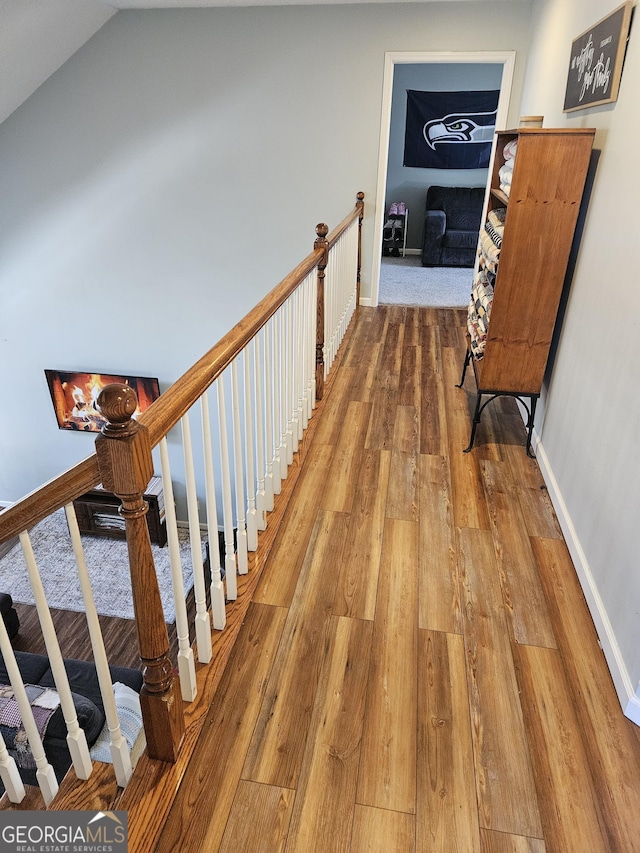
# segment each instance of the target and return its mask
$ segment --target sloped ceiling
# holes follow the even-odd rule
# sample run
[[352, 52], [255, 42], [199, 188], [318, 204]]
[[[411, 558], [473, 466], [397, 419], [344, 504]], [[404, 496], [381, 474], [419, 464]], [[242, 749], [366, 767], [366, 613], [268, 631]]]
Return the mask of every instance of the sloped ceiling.
[[[28, 98], [42, 83], [62, 65], [120, 9], [183, 8], [194, 7], [316, 4], [319, 0], [112, 0], [108, 2], [101, 0], [0, 0], [0, 123], [4, 120]], [[373, 2], [406, 2], [406, 0], [320, 0], [324, 3]], [[413, 2], [430, 2], [430, 0], [413, 0]]]

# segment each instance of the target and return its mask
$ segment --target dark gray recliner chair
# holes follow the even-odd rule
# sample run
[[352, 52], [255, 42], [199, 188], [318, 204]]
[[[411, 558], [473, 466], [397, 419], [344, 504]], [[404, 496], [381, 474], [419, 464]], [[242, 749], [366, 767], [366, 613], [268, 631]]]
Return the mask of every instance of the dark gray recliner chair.
[[485, 189], [484, 187], [450, 187], [430, 186], [427, 192], [426, 209], [423, 235], [422, 258], [422, 266], [440, 266], [473, 267], [475, 262]]

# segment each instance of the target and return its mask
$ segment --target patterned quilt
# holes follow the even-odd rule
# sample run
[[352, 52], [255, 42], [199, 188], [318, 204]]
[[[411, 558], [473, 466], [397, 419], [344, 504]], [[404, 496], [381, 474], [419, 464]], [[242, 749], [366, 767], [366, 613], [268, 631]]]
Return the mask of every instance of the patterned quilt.
[[[25, 769], [36, 769], [36, 764], [27, 737], [19, 707], [14, 695], [13, 687], [6, 685], [0, 685], [0, 731], [5, 742], [8, 752], [15, 759], [17, 767]], [[35, 685], [25, 684], [25, 688], [40, 738], [44, 739], [47, 727], [52, 716], [60, 704], [59, 695], [54, 689]]]
[[483, 357], [486, 342], [493, 297], [493, 288], [481, 270], [477, 275], [474, 283], [468, 313], [468, 321], [467, 326], [469, 331], [472, 354], [477, 361]]

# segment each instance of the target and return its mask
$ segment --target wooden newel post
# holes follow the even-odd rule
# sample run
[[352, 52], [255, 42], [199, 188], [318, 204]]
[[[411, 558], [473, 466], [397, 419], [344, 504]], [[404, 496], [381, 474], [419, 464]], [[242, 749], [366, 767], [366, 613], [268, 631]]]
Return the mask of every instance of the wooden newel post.
[[362, 237], [362, 224], [364, 216], [364, 200], [365, 196], [364, 192], [361, 191], [357, 193], [357, 199], [356, 206], [359, 210], [358, 223], [358, 241], [357, 264], [356, 295], [356, 311], [358, 310], [360, 303], [361, 275], [361, 259]]
[[316, 226], [316, 233], [317, 237], [314, 243], [314, 249], [322, 248], [323, 252], [322, 257], [317, 266], [317, 310], [316, 333], [316, 400], [322, 400], [324, 390], [324, 343], [325, 307], [324, 289], [325, 273], [328, 260], [328, 246], [327, 235], [329, 230], [327, 224], [321, 223]]
[[137, 399], [132, 387], [122, 384], [113, 384], [104, 388], [97, 399], [99, 409], [108, 422], [96, 440], [96, 451], [103, 487], [117, 495], [122, 501], [120, 512], [125, 520], [135, 618], [137, 627], [144, 682], [140, 697], [148, 752], [151, 758], [175, 763], [184, 733], [184, 720], [180, 690], [171, 665], [167, 632], [151, 548], [146, 518], [148, 506], [142, 497], [153, 474], [153, 464], [147, 428], [131, 418], [137, 407]]

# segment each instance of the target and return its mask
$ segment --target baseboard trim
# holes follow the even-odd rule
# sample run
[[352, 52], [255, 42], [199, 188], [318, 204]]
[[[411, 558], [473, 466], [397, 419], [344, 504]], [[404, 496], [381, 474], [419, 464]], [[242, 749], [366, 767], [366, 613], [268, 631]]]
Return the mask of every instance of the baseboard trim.
[[372, 301], [370, 297], [361, 297], [359, 301], [359, 304], [364, 307], [371, 307], [372, 303]]
[[626, 707], [623, 709], [625, 716], [638, 726], [640, 726], [640, 685], [638, 690], [627, 703]]
[[562, 531], [595, 626], [623, 713], [636, 725], [640, 725], [640, 696], [635, 693], [611, 624], [587, 559], [541, 440], [534, 429], [533, 442], [537, 460]]

